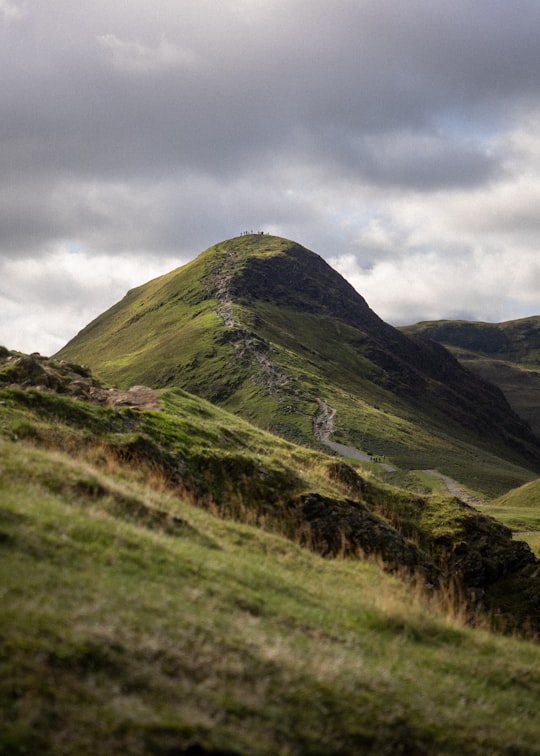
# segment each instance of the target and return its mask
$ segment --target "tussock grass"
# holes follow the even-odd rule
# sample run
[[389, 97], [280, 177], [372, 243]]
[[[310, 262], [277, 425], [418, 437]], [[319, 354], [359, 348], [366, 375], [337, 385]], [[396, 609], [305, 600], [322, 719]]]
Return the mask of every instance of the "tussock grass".
[[[398, 581], [365, 562], [324, 560], [279, 537], [245, 525], [220, 520], [169, 495], [144, 488], [128, 470], [111, 472], [60, 454], [0, 439], [0, 566], [2, 578], [0, 677], [0, 752], [50, 753], [167, 754], [181, 751], [257, 754], [294, 753], [346, 753], [535, 754], [540, 733], [536, 716], [540, 703], [539, 646], [471, 629], [425, 605]], [[168, 531], [142, 512], [165, 512], [183, 525]], [[121, 502], [138, 502], [138, 510], [123, 507]]]

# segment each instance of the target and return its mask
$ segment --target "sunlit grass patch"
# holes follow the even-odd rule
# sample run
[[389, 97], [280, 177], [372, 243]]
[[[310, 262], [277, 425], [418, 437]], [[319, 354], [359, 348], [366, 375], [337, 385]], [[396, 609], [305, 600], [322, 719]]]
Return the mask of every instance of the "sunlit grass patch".
[[514, 540], [521, 540], [526, 542], [530, 547], [537, 557], [540, 558], [540, 533], [518, 532], [514, 534]]

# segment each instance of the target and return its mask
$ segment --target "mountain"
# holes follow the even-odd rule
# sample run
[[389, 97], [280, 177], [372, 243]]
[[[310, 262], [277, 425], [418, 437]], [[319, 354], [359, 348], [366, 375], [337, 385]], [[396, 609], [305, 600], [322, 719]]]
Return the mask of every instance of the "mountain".
[[513, 409], [529, 423], [534, 433], [540, 438], [540, 316], [536, 316], [499, 323], [460, 321], [446, 321], [424, 322], [399, 329], [407, 335], [426, 337], [442, 344], [454, 354], [462, 364], [481, 377], [496, 385], [502, 390]]
[[83, 329], [55, 357], [89, 365], [96, 374], [124, 389], [138, 383], [157, 389], [180, 388], [203, 397], [287, 439], [304, 444], [334, 443], [341, 453], [354, 455], [357, 449], [404, 469], [436, 468], [483, 492], [500, 493], [534, 478], [540, 471], [540, 443], [525, 422], [513, 412], [501, 391], [463, 367], [446, 349], [431, 341], [406, 335], [382, 321], [348, 282], [317, 255], [292, 241], [259, 233], [232, 239], [213, 246], [188, 264], [131, 291], [123, 299]]

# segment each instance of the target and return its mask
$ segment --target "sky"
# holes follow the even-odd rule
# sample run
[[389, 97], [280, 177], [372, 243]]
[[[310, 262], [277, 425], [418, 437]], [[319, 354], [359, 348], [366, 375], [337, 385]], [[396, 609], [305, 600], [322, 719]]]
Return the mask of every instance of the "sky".
[[540, 3], [536, 0], [209, 0], [96, 0], [86, 4], [65, 0], [0, 0], [0, 343], [11, 349], [51, 355], [131, 288], [182, 265], [213, 244], [253, 228], [292, 239], [316, 252], [350, 281], [377, 314], [393, 326], [446, 317], [497, 322], [540, 314]]

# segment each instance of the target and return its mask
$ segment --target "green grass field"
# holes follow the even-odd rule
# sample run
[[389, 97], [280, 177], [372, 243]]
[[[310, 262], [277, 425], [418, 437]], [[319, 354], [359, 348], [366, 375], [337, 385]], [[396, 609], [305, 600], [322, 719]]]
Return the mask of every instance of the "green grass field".
[[460, 621], [421, 601], [398, 581], [366, 562], [322, 559], [287, 540], [246, 525], [224, 521], [167, 493], [143, 487], [136, 472], [102, 460], [99, 467], [55, 451], [40, 450], [5, 438], [0, 441], [0, 559], [2, 606], [0, 617], [0, 754], [164, 754], [184, 753], [277, 754], [539, 754], [540, 646], [464, 627]]

